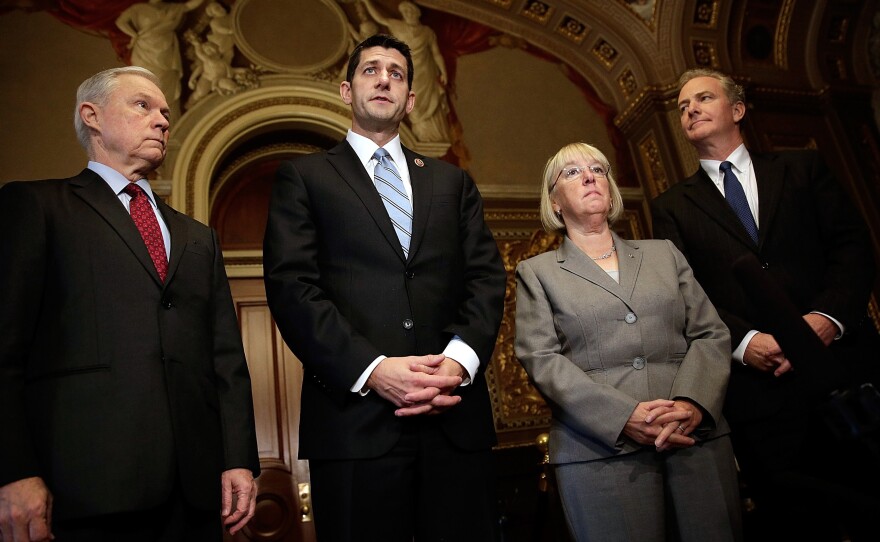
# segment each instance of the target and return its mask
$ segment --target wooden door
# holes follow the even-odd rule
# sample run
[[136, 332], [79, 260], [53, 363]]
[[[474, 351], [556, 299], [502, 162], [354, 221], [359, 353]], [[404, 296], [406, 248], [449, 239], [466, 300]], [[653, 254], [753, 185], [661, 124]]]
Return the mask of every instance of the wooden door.
[[258, 446], [262, 472], [258, 480], [258, 494], [256, 514], [247, 527], [233, 538], [226, 535], [227, 541], [315, 542], [315, 534], [310, 497], [308, 461], [297, 459], [298, 445], [299, 410], [302, 378], [302, 365], [284, 343], [274, 323], [267, 305], [263, 278], [230, 279], [230, 284], [240, 326], [252, 382]]

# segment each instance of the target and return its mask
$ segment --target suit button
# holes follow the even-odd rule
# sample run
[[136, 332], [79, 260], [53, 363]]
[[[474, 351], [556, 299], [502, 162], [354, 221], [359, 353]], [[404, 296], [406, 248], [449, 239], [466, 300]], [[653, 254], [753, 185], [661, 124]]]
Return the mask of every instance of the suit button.
[[171, 298], [164, 298], [161, 302], [161, 306], [165, 308], [165, 309], [169, 309], [172, 308], [173, 304]]
[[769, 269], [770, 265], [768, 262], [763, 262], [765, 263], [762, 263], [761, 267], [766, 270], [767, 269]]
[[408, 330], [413, 328], [414, 324], [414, 322], [410, 319], [405, 319], [402, 323], [403, 328]]
[[407, 271], [405, 274], [406, 278], [411, 279], [413, 279], [415, 275], [414, 272], [410, 271]]
[[627, 314], [626, 315], [624, 319], [626, 323], [631, 324], [635, 323], [637, 320], [637, 316], [633, 313], [631, 312]]
[[634, 358], [633, 362], [632, 363], [633, 368], [637, 370], [643, 370], [646, 364], [646, 361], [644, 357], [639, 356], [639, 357]]

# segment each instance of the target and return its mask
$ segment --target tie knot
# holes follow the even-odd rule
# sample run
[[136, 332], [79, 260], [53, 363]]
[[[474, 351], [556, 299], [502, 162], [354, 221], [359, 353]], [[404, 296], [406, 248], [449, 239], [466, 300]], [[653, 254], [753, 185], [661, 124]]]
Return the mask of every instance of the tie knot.
[[142, 188], [138, 185], [134, 183], [130, 182], [122, 190], [131, 197], [134, 198], [138, 196], [144, 192]]
[[380, 162], [382, 161], [389, 156], [389, 152], [385, 149], [380, 147], [374, 153], [373, 158]]
[[732, 171], [732, 163], [728, 161], [722, 161], [720, 165], [720, 170], [725, 173], [729, 171]]

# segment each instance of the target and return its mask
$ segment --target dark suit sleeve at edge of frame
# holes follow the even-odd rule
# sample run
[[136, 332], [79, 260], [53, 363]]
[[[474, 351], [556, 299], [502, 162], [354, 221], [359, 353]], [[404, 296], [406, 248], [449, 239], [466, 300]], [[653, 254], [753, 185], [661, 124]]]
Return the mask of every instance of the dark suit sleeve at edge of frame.
[[824, 256], [826, 267], [822, 284], [813, 298], [811, 309], [828, 314], [842, 322], [849, 332], [865, 319], [867, 305], [876, 272], [875, 262], [871, 251], [867, 228], [860, 214], [818, 153], [814, 152], [797, 153], [796, 159], [802, 160], [806, 166], [807, 186], [811, 191], [814, 207], [817, 213], [816, 220], [821, 229], [822, 245], [826, 247]]
[[4, 436], [0, 451], [0, 486], [25, 478], [41, 475], [27, 422], [24, 394], [25, 370], [43, 294], [47, 256], [44, 212], [36, 196], [26, 182], [8, 184], [0, 190], [0, 232], [4, 232], [0, 237], [0, 324], [0, 424]]
[[214, 251], [213, 294], [213, 363], [217, 384], [223, 432], [225, 468], [249, 468], [255, 478], [261, 472], [257, 448], [251, 382], [242, 344], [241, 336], [217, 233], [212, 229], [211, 233]]

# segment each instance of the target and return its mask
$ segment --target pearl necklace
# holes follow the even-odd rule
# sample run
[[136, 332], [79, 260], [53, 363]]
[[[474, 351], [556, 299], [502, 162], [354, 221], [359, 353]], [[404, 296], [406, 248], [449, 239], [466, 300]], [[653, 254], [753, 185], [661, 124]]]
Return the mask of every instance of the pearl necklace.
[[612, 245], [611, 249], [607, 252], [599, 256], [595, 257], [591, 257], [592, 260], [602, 260], [610, 258], [615, 251], [616, 253], [616, 246], [613, 242]]

